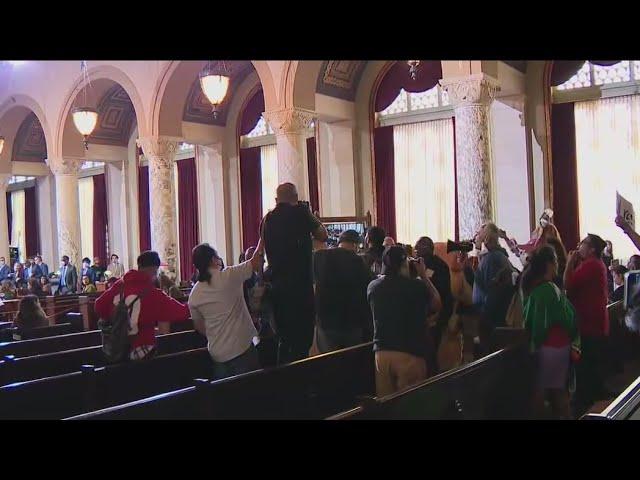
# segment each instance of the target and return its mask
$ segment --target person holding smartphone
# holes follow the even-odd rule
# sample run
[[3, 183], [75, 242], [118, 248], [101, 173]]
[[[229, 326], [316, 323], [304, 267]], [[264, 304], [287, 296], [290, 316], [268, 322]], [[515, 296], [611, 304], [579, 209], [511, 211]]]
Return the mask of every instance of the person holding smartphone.
[[403, 247], [393, 246], [387, 248], [383, 255], [383, 275], [370, 283], [367, 290], [367, 298], [372, 311], [374, 326], [374, 338], [376, 389], [377, 396], [387, 395], [421, 381], [427, 378], [427, 368], [424, 351], [428, 349], [427, 320], [429, 316], [439, 311], [442, 307], [440, 295], [428, 277], [427, 269], [422, 259], [411, 261], [419, 278], [411, 278], [409, 260]]

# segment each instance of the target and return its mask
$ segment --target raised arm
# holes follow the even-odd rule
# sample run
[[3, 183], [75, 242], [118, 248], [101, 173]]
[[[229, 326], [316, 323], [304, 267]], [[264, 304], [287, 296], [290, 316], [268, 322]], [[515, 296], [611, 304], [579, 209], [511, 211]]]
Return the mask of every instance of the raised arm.
[[622, 216], [617, 216], [615, 220], [616, 225], [623, 230], [623, 231], [630, 239], [636, 248], [640, 251], [640, 234], [633, 230], [630, 225], [626, 222]]
[[427, 274], [426, 269], [423, 258], [419, 258], [415, 265], [418, 275], [427, 287], [427, 289], [431, 298], [429, 315], [439, 312], [442, 308], [442, 300], [439, 293], [429, 278]]

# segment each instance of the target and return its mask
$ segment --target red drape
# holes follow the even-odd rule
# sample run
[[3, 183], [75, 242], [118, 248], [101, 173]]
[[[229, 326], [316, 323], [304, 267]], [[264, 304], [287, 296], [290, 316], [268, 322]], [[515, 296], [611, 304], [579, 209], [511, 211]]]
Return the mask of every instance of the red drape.
[[178, 224], [179, 242], [180, 266], [180, 275], [183, 281], [191, 278], [194, 272], [194, 268], [192, 262], [192, 251], [199, 241], [197, 175], [195, 158], [188, 159], [177, 161], [178, 188], [178, 208], [179, 220]]
[[25, 230], [26, 256], [29, 257], [39, 254], [39, 238], [38, 215], [38, 210], [36, 192], [36, 187], [34, 186], [25, 189]]
[[247, 148], [240, 149], [240, 173], [241, 195], [242, 226], [243, 234], [243, 248], [246, 249], [251, 246], [256, 246], [259, 238], [259, 227], [261, 219], [262, 209], [262, 195], [261, 162], [260, 147]]
[[149, 170], [148, 166], [138, 166], [138, 204], [139, 222], [140, 252], [146, 251], [151, 249], [150, 209], [149, 196]]
[[375, 176], [376, 195], [377, 225], [383, 228], [388, 236], [396, 238], [395, 186], [394, 169], [394, 153], [393, 130], [392, 126], [380, 127], [374, 129], [374, 154]]
[[553, 199], [554, 223], [560, 232], [563, 242], [568, 249], [573, 249], [579, 240], [578, 192], [577, 175], [575, 128], [574, 103], [552, 104], [551, 129], [553, 187]]
[[108, 208], [105, 175], [103, 174], [93, 176], [94, 197], [93, 200], [93, 251], [94, 257], [100, 258], [102, 265], [106, 267], [108, 264], [107, 240], [108, 224]]
[[314, 213], [319, 211], [319, 189], [317, 168], [316, 147], [316, 137], [311, 137], [306, 140], [308, 166], [309, 187], [310, 199], [310, 205]]
[[263, 90], [259, 89], [247, 103], [242, 114], [240, 126], [240, 136], [245, 135], [252, 131], [256, 125], [265, 109]]
[[384, 111], [396, 98], [402, 89], [413, 93], [426, 91], [434, 87], [442, 77], [441, 61], [423, 60], [419, 64], [415, 81], [409, 76], [409, 67], [405, 61], [399, 61], [394, 64], [385, 75], [376, 92], [375, 107], [376, 112]]
[[8, 237], [9, 243], [11, 246], [12, 228], [12, 209], [11, 192], [6, 192], [7, 217], [8, 221]]

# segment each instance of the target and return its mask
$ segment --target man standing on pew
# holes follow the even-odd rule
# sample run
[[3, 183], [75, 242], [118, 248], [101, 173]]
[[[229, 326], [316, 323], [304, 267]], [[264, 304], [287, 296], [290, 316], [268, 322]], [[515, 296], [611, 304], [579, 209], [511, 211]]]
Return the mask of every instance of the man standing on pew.
[[130, 336], [131, 343], [130, 360], [137, 360], [150, 357], [155, 354], [156, 340], [155, 328], [159, 322], [181, 322], [190, 319], [190, 314], [188, 306], [173, 299], [153, 284], [157, 279], [161, 262], [158, 253], [154, 251], [145, 251], [137, 259], [138, 269], [129, 271], [97, 299], [95, 303], [95, 312], [102, 319], [110, 318], [114, 308], [120, 301], [120, 295], [124, 294], [126, 304], [132, 308], [130, 316], [131, 327]]
[[313, 340], [315, 314], [312, 265], [312, 238], [325, 243], [328, 236], [325, 228], [317, 217], [313, 215], [307, 202], [299, 202], [297, 188], [291, 183], [285, 183], [278, 186], [276, 192], [276, 207], [264, 217], [261, 228], [268, 264], [268, 273], [272, 280], [271, 296], [273, 304], [273, 314], [275, 327], [279, 340], [278, 359], [279, 363], [287, 363], [307, 357]]

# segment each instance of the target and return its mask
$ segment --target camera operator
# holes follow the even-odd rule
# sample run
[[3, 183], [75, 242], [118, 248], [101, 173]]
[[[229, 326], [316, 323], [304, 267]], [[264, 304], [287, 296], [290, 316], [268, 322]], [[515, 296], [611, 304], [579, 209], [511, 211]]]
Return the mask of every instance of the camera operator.
[[291, 183], [285, 183], [278, 186], [276, 193], [276, 207], [264, 217], [261, 227], [268, 264], [268, 273], [272, 281], [271, 295], [275, 330], [279, 338], [278, 363], [287, 363], [307, 357], [313, 340], [314, 323], [315, 317], [312, 266], [312, 238], [324, 242], [328, 239], [327, 231], [318, 218], [314, 216], [306, 202], [299, 202], [297, 188]]

